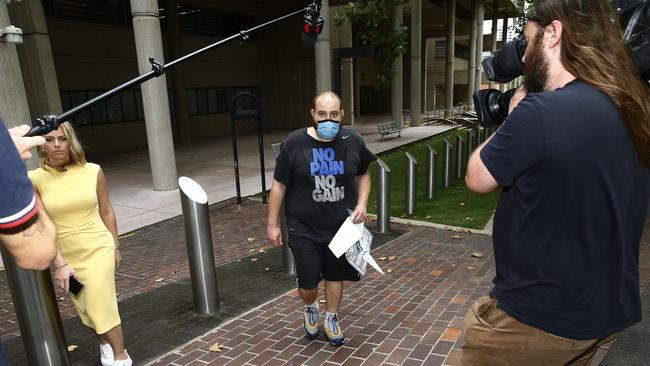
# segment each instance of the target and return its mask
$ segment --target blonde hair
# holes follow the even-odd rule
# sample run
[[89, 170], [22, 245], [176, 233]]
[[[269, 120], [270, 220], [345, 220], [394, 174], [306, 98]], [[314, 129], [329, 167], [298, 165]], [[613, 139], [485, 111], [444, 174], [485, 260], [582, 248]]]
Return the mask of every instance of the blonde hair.
[[[79, 139], [77, 137], [73, 127], [70, 122], [67, 121], [60, 124], [67, 139], [69, 144], [70, 150], [70, 156], [73, 163], [74, 164], [83, 166], [87, 163], [84, 151]], [[46, 167], [47, 155], [43, 148], [39, 148], [38, 151], [40, 165], [41, 169]]]

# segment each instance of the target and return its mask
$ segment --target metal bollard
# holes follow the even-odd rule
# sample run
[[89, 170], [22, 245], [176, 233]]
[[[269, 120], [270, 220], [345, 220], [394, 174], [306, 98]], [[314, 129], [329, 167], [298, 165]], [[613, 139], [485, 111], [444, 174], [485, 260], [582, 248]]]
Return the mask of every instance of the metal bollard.
[[199, 314], [215, 314], [219, 309], [219, 299], [214, 260], [214, 256], [207, 195], [200, 185], [190, 178], [180, 176], [178, 180], [180, 191], [184, 226], [195, 308]]
[[474, 149], [474, 135], [473, 130], [469, 129], [466, 131], [467, 151], [467, 159], [469, 160], [470, 157]]
[[64, 333], [51, 276], [49, 269], [41, 271], [25, 270], [18, 267], [10, 253], [3, 246], [1, 250], [13, 303], [20, 329], [25, 352], [29, 365], [58, 366], [71, 366], [67, 350], [67, 344]]
[[[282, 247], [283, 269], [283, 273], [294, 276], [296, 275], [296, 268], [294, 259], [290, 248], [288, 244], [289, 240], [288, 235], [288, 230], [286, 220], [286, 216], [284, 211], [284, 207], [282, 204], [280, 212], [280, 221], [282, 236], [283, 243]], [[281, 143], [276, 143], [271, 145], [276, 158], [279, 156], [281, 148]]]
[[443, 149], [443, 187], [448, 188], [450, 184], [451, 172], [451, 163], [453, 148], [451, 144], [445, 139], [443, 141], [444, 145]]
[[456, 178], [460, 180], [463, 176], [464, 153], [464, 141], [460, 135], [456, 135]]
[[431, 200], [435, 198], [435, 184], [437, 172], [437, 154], [435, 150], [429, 145], [427, 145], [427, 178], [426, 182], [427, 192], [427, 199]]
[[385, 234], [390, 232], [390, 169], [379, 157], [377, 160], [377, 225], [377, 231], [380, 233]]
[[416, 207], [416, 190], [417, 168], [417, 161], [410, 153], [406, 152], [407, 165], [406, 172], [406, 189], [405, 210], [407, 214], [412, 215], [415, 213]]

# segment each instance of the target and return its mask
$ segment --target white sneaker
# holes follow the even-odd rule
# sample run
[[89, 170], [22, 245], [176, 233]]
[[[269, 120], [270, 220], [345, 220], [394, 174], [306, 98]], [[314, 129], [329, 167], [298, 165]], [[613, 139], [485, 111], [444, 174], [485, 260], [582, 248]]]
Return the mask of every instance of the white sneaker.
[[127, 359], [123, 360], [115, 360], [113, 364], [113, 366], [132, 366], [132, 360], [126, 351], [125, 349], [125, 353], [127, 354]]
[[113, 351], [111, 346], [107, 343], [108, 344], [100, 344], [100, 359], [102, 366], [113, 366], [114, 364], [114, 356]]

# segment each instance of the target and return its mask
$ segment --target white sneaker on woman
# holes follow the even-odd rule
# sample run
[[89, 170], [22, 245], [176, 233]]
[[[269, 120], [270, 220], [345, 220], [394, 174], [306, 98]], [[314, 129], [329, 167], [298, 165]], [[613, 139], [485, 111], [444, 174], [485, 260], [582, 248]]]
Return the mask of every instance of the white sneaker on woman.
[[114, 364], [114, 356], [112, 348], [110, 344], [109, 343], [103, 344], [100, 343], [100, 359], [102, 366], [113, 366]]
[[125, 353], [127, 354], [127, 359], [123, 360], [114, 360], [113, 366], [132, 366], [132, 360], [126, 351], [125, 349]]

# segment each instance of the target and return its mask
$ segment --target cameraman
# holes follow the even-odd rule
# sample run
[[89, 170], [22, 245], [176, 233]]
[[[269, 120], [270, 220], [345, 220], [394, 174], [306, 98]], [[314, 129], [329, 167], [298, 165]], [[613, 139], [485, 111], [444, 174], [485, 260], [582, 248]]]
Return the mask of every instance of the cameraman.
[[598, 347], [614, 339], [619, 332], [641, 320], [639, 281], [639, 247], [650, 201], [650, 94], [640, 77], [608, 0], [540, 0], [529, 15], [525, 35], [528, 45], [524, 58], [526, 82], [513, 99], [510, 116], [494, 135], [474, 152], [469, 161], [466, 184], [474, 192], [489, 192], [503, 187], [495, 216], [493, 240], [496, 268], [495, 286], [489, 296], [478, 299], [465, 316], [465, 339], [461, 365], [589, 365]]

